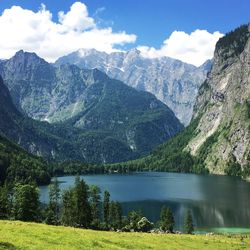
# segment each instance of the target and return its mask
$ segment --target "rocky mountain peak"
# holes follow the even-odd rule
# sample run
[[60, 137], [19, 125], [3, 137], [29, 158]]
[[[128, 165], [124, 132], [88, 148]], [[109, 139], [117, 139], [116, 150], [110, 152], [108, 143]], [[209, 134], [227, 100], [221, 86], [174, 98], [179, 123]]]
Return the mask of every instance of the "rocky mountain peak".
[[193, 107], [198, 89], [205, 79], [210, 68], [208, 65], [203, 67], [196, 67], [168, 57], [164, 57], [157, 59], [153, 59], [142, 57], [140, 51], [135, 48], [125, 52], [115, 52], [108, 54], [94, 50], [85, 50], [80, 56], [78, 52], [76, 52], [58, 59], [56, 65], [68, 63], [75, 64], [81, 68], [90, 69], [96, 68], [106, 73], [109, 77], [120, 80], [128, 85], [137, 89], [147, 91], [153, 94], [173, 110], [176, 115], [183, 124], [187, 125], [191, 119]]
[[9, 60], [9, 62], [14, 61], [12, 62], [20, 63], [25, 64], [23, 63], [30, 64], [38, 64], [36, 63], [42, 64], [46, 64], [47, 62], [36, 54], [37, 53], [30, 52], [26, 52], [22, 50], [17, 51], [19, 52], [14, 53], [16, 54]]

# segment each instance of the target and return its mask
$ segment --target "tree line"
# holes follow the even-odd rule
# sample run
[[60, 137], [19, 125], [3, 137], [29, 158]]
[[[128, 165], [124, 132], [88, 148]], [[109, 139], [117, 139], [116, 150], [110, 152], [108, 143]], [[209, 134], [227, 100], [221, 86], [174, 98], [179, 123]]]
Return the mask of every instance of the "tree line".
[[[103, 230], [148, 232], [156, 228], [164, 232], [173, 233], [175, 224], [174, 216], [170, 208], [163, 206], [161, 210], [159, 222], [155, 225], [144, 216], [141, 211], [130, 211], [127, 216], [123, 216], [122, 207], [119, 202], [111, 200], [109, 191], [105, 191], [102, 198], [100, 188], [95, 185], [89, 186], [79, 176], [75, 178], [75, 185], [61, 192], [57, 178], [49, 186], [49, 201], [47, 205], [39, 203], [39, 190], [35, 183], [24, 183], [6, 184], [0, 187], [0, 219], [5, 219], [40, 222], [52, 225], [59, 225], [83, 228], [89, 228], [97, 230]], [[188, 210], [184, 224], [185, 232], [191, 234], [194, 230], [192, 213]]]

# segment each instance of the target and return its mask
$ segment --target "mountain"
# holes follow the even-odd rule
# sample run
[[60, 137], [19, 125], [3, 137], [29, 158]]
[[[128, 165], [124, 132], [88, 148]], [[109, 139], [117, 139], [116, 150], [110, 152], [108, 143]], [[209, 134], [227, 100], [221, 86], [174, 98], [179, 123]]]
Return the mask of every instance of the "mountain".
[[8, 89], [3, 82], [1, 75], [0, 77], [0, 134], [6, 137], [10, 140], [17, 143], [23, 148], [35, 155], [42, 156], [48, 159], [62, 160], [71, 159], [75, 159], [80, 152], [77, 152], [77, 147], [71, 144], [68, 139], [74, 135], [75, 131], [70, 131], [59, 125], [51, 125], [46, 122], [39, 122], [27, 117], [17, 110], [13, 103]]
[[154, 59], [144, 58], [138, 49], [132, 49], [127, 52], [116, 52], [109, 54], [91, 49], [90, 50], [83, 49], [60, 58], [57, 60], [56, 65], [60, 65], [68, 63], [77, 65], [81, 68], [91, 69], [96, 68], [106, 73], [109, 77], [120, 80], [125, 83], [139, 90], [144, 90], [150, 92], [172, 109], [181, 122], [186, 125], [189, 123], [192, 115], [193, 107], [198, 90], [200, 86], [205, 79], [208, 71], [210, 71], [212, 62], [209, 60], [199, 67], [194, 66], [171, 58], [165, 57]]
[[[56, 67], [39, 58], [36, 54], [20, 51], [10, 59], [0, 63], [0, 72], [10, 92], [11, 97], [9, 96], [3, 100], [2, 110], [3, 118], [0, 124], [0, 131], [7, 137], [19, 144], [30, 152], [43, 156], [48, 159], [65, 160], [78, 160], [97, 163], [116, 162], [132, 159], [147, 154], [154, 148], [180, 131], [183, 127], [172, 111], [151, 94], [143, 91], [138, 91], [117, 80], [110, 79], [108, 76], [96, 69], [92, 70], [83, 70], [74, 65], [63, 65]], [[9, 92], [2, 85], [2, 93]]]
[[207, 172], [218, 174], [225, 174], [245, 177], [250, 176], [250, 66], [250, 25], [244, 25], [229, 33], [217, 42], [214, 57], [213, 67], [206, 80], [200, 88], [194, 109], [194, 114], [190, 125], [182, 132], [158, 148], [149, 156], [126, 165], [145, 169], [145, 166], [150, 169], [173, 171], [198, 172], [198, 173]]

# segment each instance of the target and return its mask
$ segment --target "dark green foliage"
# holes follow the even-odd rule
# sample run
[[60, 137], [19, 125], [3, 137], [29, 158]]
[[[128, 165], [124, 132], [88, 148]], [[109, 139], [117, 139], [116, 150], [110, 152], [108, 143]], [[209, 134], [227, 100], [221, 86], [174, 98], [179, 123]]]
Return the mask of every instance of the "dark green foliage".
[[71, 189], [66, 190], [63, 192], [62, 199], [62, 212], [61, 221], [63, 225], [70, 226], [75, 226], [75, 205], [73, 202], [74, 195], [74, 191], [72, 187]]
[[1, 187], [0, 185], [0, 219], [5, 219], [9, 218], [10, 215], [11, 205], [9, 192], [9, 188], [6, 184]]
[[62, 202], [63, 200], [62, 217], [62, 223], [65, 225], [78, 227], [85, 228], [89, 228], [91, 224], [92, 218], [91, 213], [91, 209], [89, 201], [89, 188], [87, 184], [82, 180], [81, 181], [79, 177], [76, 177], [75, 184], [75, 186], [71, 189], [65, 191], [63, 195]]
[[90, 187], [90, 203], [92, 218], [91, 227], [94, 228], [98, 228], [100, 227], [101, 219], [101, 195], [100, 197], [101, 192], [100, 188], [98, 186], [94, 185], [93, 185], [91, 186]]
[[227, 165], [227, 169], [226, 167], [225, 172], [228, 175], [233, 176], [237, 176], [241, 177], [243, 174], [241, 167], [241, 166], [237, 161], [235, 156], [233, 155], [231, 155], [229, 159], [229, 161]]
[[104, 166], [103, 165], [93, 164], [82, 162], [68, 161], [66, 162], [60, 163], [56, 163], [50, 164], [51, 168], [52, 169], [50, 169], [53, 174], [54, 175], [58, 176], [65, 175], [75, 175], [94, 174], [101, 174], [105, 172]]
[[89, 198], [89, 188], [87, 184], [82, 180], [81, 181], [79, 177], [77, 177], [75, 183], [74, 191], [73, 202], [75, 205], [75, 211], [76, 221], [75, 221], [77, 226], [86, 228], [90, 227], [91, 219], [92, 221], [91, 214], [91, 210], [90, 205], [88, 200]]
[[39, 217], [39, 192], [38, 188], [34, 185], [28, 184], [16, 184], [14, 188], [13, 203], [13, 207], [12, 214], [13, 212], [13, 217], [15, 220], [30, 221], [38, 221]]
[[219, 52], [221, 57], [225, 60], [232, 57], [237, 56], [243, 51], [247, 41], [250, 36], [250, 34], [248, 30], [248, 25], [243, 25], [238, 28], [226, 34], [224, 37], [220, 38], [216, 45], [216, 51]]
[[110, 196], [109, 192], [105, 190], [104, 194], [103, 203], [103, 220], [106, 228], [107, 227], [109, 226], [109, 220], [110, 216], [109, 218], [110, 208]]
[[194, 230], [193, 220], [192, 215], [190, 210], [188, 210], [186, 215], [184, 224], [185, 232], [188, 234], [192, 234]]
[[48, 166], [42, 158], [34, 156], [28, 153], [22, 149], [18, 146], [12, 143], [0, 135], [0, 184], [7, 180], [10, 182], [16, 181], [17, 182], [27, 182], [34, 181], [38, 184], [48, 184], [50, 181], [50, 175], [48, 170]]
[[122, 208], [120, 203], [118, 202], [111, 201], [109, 210], [109, 221], [111, 228], [115, 229], [114, 230], [123, 228], [122, 227]]
[[169, 207], [167, 209], [164, 205], [161, 210], [160, 217], [160, 225], [162, 229], [162, 230], [166, 231], [173, 232], [175, 222], [174, 219], [173, 214]]
[[58, 179], [56, 177], [52, 184], [49, 185], [49, 202], [48, 207], [46, 213], [46, 222], [47, 224], [58, 225], [60, 221], [60, 198], [61, 196]]

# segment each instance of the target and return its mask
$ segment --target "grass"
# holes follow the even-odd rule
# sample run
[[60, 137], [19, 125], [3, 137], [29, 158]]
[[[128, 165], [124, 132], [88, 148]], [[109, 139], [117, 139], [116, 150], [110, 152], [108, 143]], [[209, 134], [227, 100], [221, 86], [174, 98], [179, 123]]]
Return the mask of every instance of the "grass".
[[17, 250], [25, 249], [26, 250], [32, 250], [30, 249], [41, 250], [45, 249], [62, 250], [67, 249], [71, 250], [92, 249], [106, 249], [110, 250], [115, 249], [157, 249], [161, 250], [168, 249], [212, 249], [250, 249], [250, 235], [182, 235], [134, 233], [125, 233], [107, 232], [88, 230], [78, 229], [67, 227], [58, 226], [58, 227], [34, 223], [27, 223], [16, 221], [0, 221], [0, 249]]

